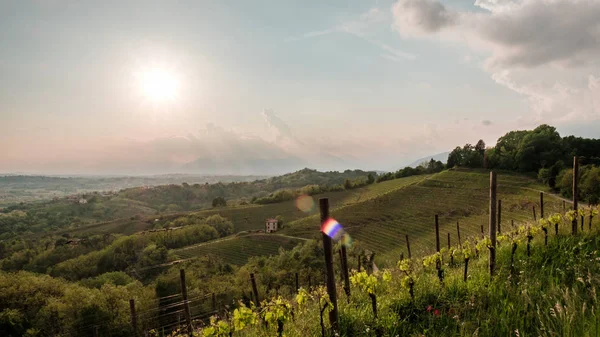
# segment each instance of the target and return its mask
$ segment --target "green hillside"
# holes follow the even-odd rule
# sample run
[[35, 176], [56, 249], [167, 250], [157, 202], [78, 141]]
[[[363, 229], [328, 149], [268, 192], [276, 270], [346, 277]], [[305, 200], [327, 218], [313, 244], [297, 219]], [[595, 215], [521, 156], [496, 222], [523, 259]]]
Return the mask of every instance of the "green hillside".
[[273, 234], [251, 234], [247, 235], [235, 236], [206, 243], [175, 250], [173, 250], [174, 256], [179, 259], [186, 259], [203, 256], [213, 256], [221, 259], [223, 263], [227, 263], [241, 266], [247, 263], [249, 258], [255, 256], [269, 256], [278, 254], [280, 248], [287, 249], [291, 249], [303, 240]]
[[[422, 254], [430, 252], [435, 248], [434, 235], [434, 215], [439, 215], [440, 233], [443, 245], [447, 245], [447, 232], [451, 233], [451, 243], [457, 243], [456, 222], [460, 223], [461, 236], [463, 240], [470, 236], [480, 236], [481, 225], [486, 226], [488, 218], [489, 173], [485, 171], [467, 170], [449, 170], [434, 175], [419, 182], [363, 202], [339, 207], [334, 207], [330, 214], [342, 223], [353, 239], [359, 241], [366, 247], [380, 254], [389, 254], [398, 257], [402, 251], [407, 256], [405, 240], [406, 233], [410, 237], [412, 254]], [[499, 173], [498, 178], [498, 198], [502, 200], [502, 225], [508, 228], [512, 220], [519, 222], [533, 219], [533, 205], [539, 211], [539, 189], [545, 189], [534, 180], [525, 176], [509, 173]], [[284, 230], [285, 234], [309, 238], [315, 237], [319, 230], [319, 216], [315, 215], [290, 223]], [[562, 201], [553, 195], [546, 194], [545, 203], [545, 215], [562, 210]]]

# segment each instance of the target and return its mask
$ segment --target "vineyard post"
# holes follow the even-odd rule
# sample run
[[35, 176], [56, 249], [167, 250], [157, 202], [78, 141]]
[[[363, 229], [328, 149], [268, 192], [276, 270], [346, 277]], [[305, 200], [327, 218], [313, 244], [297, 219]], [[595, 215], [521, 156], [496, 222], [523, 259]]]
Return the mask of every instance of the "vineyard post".
[[[440, 245], [439, 226], [439, 221], [437, 213], [435, 216], [435, 226], [436, 246], [436, 251], [439, 255], [441, 249]], [[443, 282], [443, 272], [441, 268], [441, 256], [438, 256], [440, 257], [436, 259], [436, 268], [438, 276], [440, 282]]]
[[457, 231], [458, 243], [460, 247], [462, 245], [461, 240], [460, 229], [459, 225], [459, 221], [457, 221], [456, 225]]
[[185, 271], [184, 269], [180, 269], [180, 279], [181, 289], [183, 301], [183, 308], [185, 316], [186, 322], [187, 333], [190, 337], [192, 334], [192, 329], [190, 312], [188, 300], [186, 282], [185, 275]]
[[540, 218], [544, 218], [544, 193], [542, 192], [540, 192]]
[[584, 215], [581, 215], [581, 230], [583, 233], [584, 227]]
[[340, 249], [342, 248], [338, 249], [338, 253], [340, 262], [340, 278], [342, 283], [343, 283], [345, 279], [344, 270], [344, 263], [342, 255], [342, 250]]
[[511, 226], [514, 230], [514, 220], [511, 220]]
[[[322, 233], [323, 244], [325, 257], [325, 262], [327, 281], [327, 291], [333, 307], [329, 312], [329, 318], [333, 334], [336, 334], [338, 330], [338, 311], [336, 290], [333, 265], [332, 240], [326, 233]], [[329, 203], [328, 198], [320, 198], [320, 206], [321, 226], [326, 222], [329, 217]]]
[[502, 200], [500, 199], [498, 200], [497, 217], [497, 232], [500, 233], [501, 233], [501, 216], [502, 204]]
[[572, 222], [572, 234], [577, 234], [577, 221], [578, 199], [578, 170], [579, 172], [578, 157], [574, 155], [573, 160], [573, 191], [572, 189], [573, 195], [573, 210], [575, 211], [575, 215]]
[[454, 265], [453, 255], [451, 251], [450, 252], [451, 246], [451, 241], [450, 232], [447, 233], [448, 243], [447, 241], [448, 249], [448, 253], [449, 251], [451, 262], [450, 260], [450, 265]]
[[563, 205], [562, 209], [563, 207], [563, 214], [566, 213], [566, 202], [564, 199], [562, 203]]
[[536, 212], [535, 206], [536, 205], [532, 206], [532, 209], [534, 222], [537, 221]]
[[215, 311], [216, 311], [216, 296], [214, 292], [213, 291], [211, 298], [212, 310]]
[[436, 252], [440, 252], [440, 245], [439, 228], [438, 216], [436, 213], [435, 218], [435, 227], [436, 245]]
[[495, 268], [496, 260], [496, 201], [497, 185], [496, 172], [492, 171], [490, 174], [490, 191], [489, 232], [490, 239], [491, 241], [489, 266], [490, 276], [493, 276]]
[[257, 307], [260, 307], [260, 302], [259, 298], [258, 291], [257, 287], [254, 273], [250, 273], [250, 279], [252, 287], [253, 295], [254, 299], [256, 303], [255, 303]]
[[412, 258], [410, 246], [409, 237], [407, 234], [405, 235], [407, 248], [408, 254], [408, 258], [410, 259]]
[[130, 299], [129, 301], [130, 307], [131, 321], [132, 335], [133, 337], [137, 337], [138, 333], [136, 332], [138, 331], [137, 326], [137, 318], [135, 306], [135, 301], [134, 299]]
[[295, 285], [296, 293], [298, 293], [299, 289], [299, 275], [296, 271], [295, 276]]
[[484, 226], [482, 225], [480, 225], [481, 231], [481, 235], [483, 239], [484, 236]]
[[342, 270], [344, 282], [344, 289], [348, 298], [348, 302], [349, 301], [350, 295], [350, 288], [349, 273], [347, 259], [347, 251], [346, 247], [343, 243], [342, 246], [341, 250], [342, 258]]

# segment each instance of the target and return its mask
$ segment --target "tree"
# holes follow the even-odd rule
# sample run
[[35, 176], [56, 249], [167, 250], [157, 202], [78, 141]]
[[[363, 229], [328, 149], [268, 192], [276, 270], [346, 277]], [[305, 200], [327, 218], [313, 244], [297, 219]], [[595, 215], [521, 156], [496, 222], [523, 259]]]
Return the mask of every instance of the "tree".
[[278, 215], [274, 218], [277, 220], [278, 228], [283, 228], [284, 224], [284, 217], [280, 215]]
[[344, 184], [344, 188], [348, 190], [353, 188], [353, 185], [350, 179], [345, 179]]
[[476, 144], [475, 147], [475, 151], [477, 151], [482, 157], [484, 154], [486, 149], [486, 145], [484, 141], [480, 139]]
[[212, 202], [212, 206], [215, 207], [219, 207], [226, 206], [227, 204], [226, 200], [222, 197], [219, 196], [219, 197], [214, 198]]
[[447, 164], [448, 168], [452, 168], [453, 167], [462, 165], [462, 148], [458, 147], [456, 147], [449, 155], [447, 160]]
[[588, 169], [583, 173], [581, 182], [580, 186], [581, 196], [591, 204], [597, 204], [600, 200], [600, 167], [593, 167]]
[[374, 177], [370, 172], [367, 177], [367, 182], [368, 184], [372, 184], [375, 182], [375, 178]]
[[211, 216], [206, 219], [206, 223], [217, 231], [220, 237], [225, 237], [225, 236], [233, 234], [234, 230], [234, 226], [233, 226], [232, 222], [218, 214], [216, 214]]

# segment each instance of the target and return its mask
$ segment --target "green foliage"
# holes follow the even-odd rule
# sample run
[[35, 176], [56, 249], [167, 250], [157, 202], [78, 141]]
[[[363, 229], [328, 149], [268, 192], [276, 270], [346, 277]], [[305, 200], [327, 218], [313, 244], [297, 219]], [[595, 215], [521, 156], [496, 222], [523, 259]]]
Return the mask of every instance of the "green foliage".
[[212, 207], [222, 207], [227, 206], [227, 202], [223, 197], [219, 196], [215, 198], [214, 198], [212, 202]]

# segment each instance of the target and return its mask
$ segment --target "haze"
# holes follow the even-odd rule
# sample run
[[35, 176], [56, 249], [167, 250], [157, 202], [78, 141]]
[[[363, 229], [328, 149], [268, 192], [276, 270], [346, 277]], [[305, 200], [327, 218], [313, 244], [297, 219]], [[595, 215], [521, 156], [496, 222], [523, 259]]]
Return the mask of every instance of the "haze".
[[0, 173], [19, 172], [53, 174], [137, 174], [164, 173], [275, 174], [306, 167], [327, 170], [353, 168], [393, 170], [424, 156], [451, 150], [455, 144], [474, 143], [481, 138], [491, 144], [508, 130], [532, 128], [542, 123], [556, 125], [561, 134], [596, 138], [600, 127], [600, 2], [589, 0], [508, 0], [446, 1], [424, 0], [324, 2], [318, 1], [47, 1], [0, 1]]

